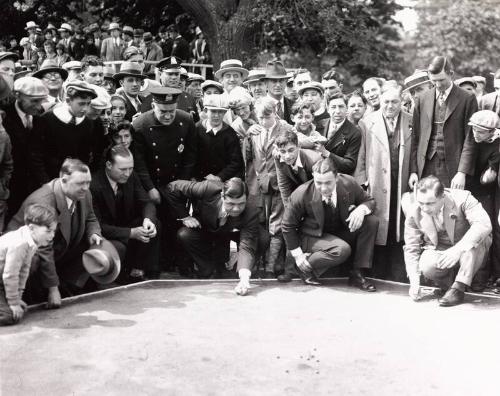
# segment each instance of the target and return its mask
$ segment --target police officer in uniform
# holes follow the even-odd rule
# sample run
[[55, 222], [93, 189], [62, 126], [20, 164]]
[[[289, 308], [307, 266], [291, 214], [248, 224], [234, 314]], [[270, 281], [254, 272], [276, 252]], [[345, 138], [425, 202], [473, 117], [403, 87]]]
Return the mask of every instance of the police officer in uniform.
[[[140, 115], [134, 120], [133, 125], [135, 132], [135, 144], [136, 169], [139, 176], [152, 201], [159, 206], [159, 212], [162, 223], [166, 225], [163, 235], [166, 256], [172, 259], [175, 242], [176, 230], [179, 226], [174, 218], [172, 218], [165, 198], [167, 185], [172, 181], [179, 180], [188, 180], [192, 177], [197, 161], [195, 124], [190, 114], [178, 108], [178, 99], [182, 92], [180, 89], [168, 87], [151, 88], [152, 104], [152, 109]], [[167, 267], [171, 267], [172, 263], [164, 263]]]
[[[161, 71], [160, 80], [163, 87], [180, 88], [181, 84], [180, 80], [181, 70], [181, 59], [174, 56], [170, 56], [161, 60], [156, 66]], [[191, 114], [195, 123], [199, 120], [199, 116], [195, 98], [191, 95], [185, 92], [181, 91], [177, 99], [177, 108]], [[150, 110], [152, 105], [152, 95], [150, 95], [142, 102], [141, 111], [143, 113]]]

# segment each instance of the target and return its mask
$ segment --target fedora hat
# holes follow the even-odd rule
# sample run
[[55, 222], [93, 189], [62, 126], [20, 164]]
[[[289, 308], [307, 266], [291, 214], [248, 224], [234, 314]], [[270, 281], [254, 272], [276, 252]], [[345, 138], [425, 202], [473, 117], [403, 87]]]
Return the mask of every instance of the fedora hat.
[[143, 41], [147, 43], [152, 42], [153, 40], [153, 36], [151, 32], [145, 32], [142, 37]]
[[39, 25], [37, 24], [33, 21], [30, 21], [26, 23], [25, 31], [26, 30], [39, 28]]
[[134, 30], [131, 26], [125, 25], [122, 30], [122, 32], [131, 35], [129, 36], [133, 36], [134, 32]]
[[70, 24], [66, 23], [62, 23], [60, 29], [59, 27], [58, 31], [67, 31], [71, 32], [73, 30]]
[[265, 74], [265, 79], [286, 79], [290, 78], [282, 62], [280, 61], [268, 61], [266, 65]]
[[128, 76], [137, 77], [143, 79], [147, 77], [142, 73], [142, 67], [136, 62], [132, 62], [126, 61], [121, 64], [120, 72], [114, 74], [113, 77], [115, 80], [119, 80], [123, 78]]
[[43, 78], [44, 74], [52, 72], [56, 72], [60, 74], [63, 80], [66, 80], [68, 76], [68, 71], [58, 66], [56, 61], [52, 59], [48, 59], [44, 60], [39, 70], [32, 74], [32, 76], [41, 79]]
[[118, 23], [114, 22], [111, 22], [109, 25], [108, 29], [107, 29], [108, 31], [115, 30], [121, 30], [121, 29]]
[[249, 72], [247, 69], [243, 68], [242, 62], [240, 60], [234, 59], [230, 59], [228, 60], [224, 60], [220, 65], [220, 69], [215, 72], [215, 77], [220, 80], [226, 72], [233, 71], [240, 72], [242, 76], [243, 80], [244, 79], [248, 76]]
[[404, 80], [404, 87], [403, 92], [409, 91], [410, 90], [422, 84], [430, 82], [430, 80], [427, 71], [423, 70], [416, 70], [415, 73], [408, 77]]
[[229, 104], [225, 95], [215, 94], [208, 96], [204, 98], [203, 105], [205, 109], [216, 110], [220, 110], [224, 111], [229, 109]]
[[83, 253], [82, 257], [83, 265], [85, 269], [93, 279], [95, 281], [100, 284], [108, 284], [114, 281], [118, 276], [121, 269], [121, 262], [117, 251], [113, 244], [107, 240], [102, 240], [99, 245], [93, 245]]

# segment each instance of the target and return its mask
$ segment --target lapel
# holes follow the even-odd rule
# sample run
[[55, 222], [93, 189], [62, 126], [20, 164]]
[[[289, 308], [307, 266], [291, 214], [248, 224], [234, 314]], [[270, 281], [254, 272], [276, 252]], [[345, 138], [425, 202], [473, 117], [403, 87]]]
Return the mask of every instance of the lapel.
[[390, 152], [389, 147], [389, 141], [387, 135], [386, 124], [381, 111], [379, 110], [373, 124], [374, 128], [371, 130], [375, 138], [379, 141], [381, 145], [388, 153]]
[[[422, 105], [422, 113], [426, 115], [430, 126], [432, 127], [433, 118], [435, 102], [436, 100], [436, 90], [437, 89], [433, 88], [431, 90], [427, 91], [427, 95], [422, 98], [423, 100], [421, 101]], [[425, 131], [429, 128], [424, 128], [421, 130]], [[430, 128], [428, 133], [430, 134]]]
[[117, 215], [116, 211], [115, 198], [113, 190], [109, 181], [107, 178], [104, 169], [100, 173], [101, 182], [102, 186], [102, 192], [104, 200], [106, 204], [113, 219], [116, 219]]
[[[336, 147], [340, 145], [345, 144], [346, 133], [348, 129], [348, 122], [350, 122], [346, 119], [342, 125], [335, 133], [327, 142], [325, 145], [329, 151], [333, 151]], [[329, 124], [330, 126], [331, 119], [330, 119], [327, 124], [326, 128], [326, 132], [328, 135]]]
[[411, 117], [402, 111], [400, 113], [400, 127], [401, 129], [400, 134], [401, 138], [400, 141], [400, 145], [403, 146], [410, 145], [411, 143], [411, 136], [412, 130], [411, 121]]
[[457, 106], [459, 102], [459, 98], [457, 94], [457, 90], [460, 89], [453, 84], [453, 86], [448, 97], [446, 101], [446, 109], [445, 122], [453, 112]]
[[322, 197], [320, 193], [316, 188], [313, 182], [312, 187], [313, 185], [313, 195], [311, 203], [312, 210], [320, 229], [323, 230], [324, 224], [324, 212], [322, 200]]
[[336, 191], [337, 197], [337, 208], [339, 211], [340, 217], [344, 222], [349, 215], [349, 209], [348, 205], [350, 201], [350, 192], [345, 188], [344, 184], [338, 176], [337, 179]]
[[124, 202], [123, 200], [124, 210], [128, 213], [124, 213], [123, 216], [131, 217], [130, 216], [134, 209], [133, 204], [134, 206], [134, 194], [133, 175], [131, 175], [127, 181], [123, 186]]
[[419, 209], [420, 218], [421, 216], [420, 225], [421, 223], [422, 230], [427, 236], [433, 245], [436, 246], [438, 245], [438, 238], [437, 231], [431, 216], [423, 214]]
[[456, 212], [456, 208], [454, 202], [446, 193], [444, 201], [443, 222], [449, 238], [452, 243], [455, 243], [454, 239], [455, 225], [456, 219], [457, 217]]
[[60, 178], [54, 181], [53, 190], [56, 201], [56, 207], [59, 215], [58, 220], [60, 226], [60, 230], [62, 235], [68, 244], [70, 240], [71, 222], [71, 215], [68, 208], [65, 196], [62, 190]]

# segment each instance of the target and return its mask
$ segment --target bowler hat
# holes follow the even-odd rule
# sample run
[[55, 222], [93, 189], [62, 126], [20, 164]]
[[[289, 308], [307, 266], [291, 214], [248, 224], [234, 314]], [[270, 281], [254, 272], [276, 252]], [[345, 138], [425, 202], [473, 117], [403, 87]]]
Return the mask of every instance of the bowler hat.
[[44, 60], [39, 70], [32, 74], [32, 76], [41, 79], [46, 73], [55, 72], [59, 73], [64, 81], [65, 80], [66, 80], [68, 76], [68, 71], [58, 66], [56, 61], [52, 59], [47, 59], [45, 60]]
[[114, 79], [119, 80], [123, 78], [128, 76], [137, 77], [143, 79], [147, 77], [142, 73], [142, 67], [136, 62], [132, 62], [126, 61], [121, 64], [121, 66], [120, 71], [112, 76]]
[[85, 269], [96, 282], [100, 284], [108, 284], [114, 281], [119, 275], [121, 268], [121, 263], [119, 255], [116, 249], [112, 243], [103, 239], [99, 245], [93, 245], [83, 253], [82, 258], [83, 265]]
[[268, 61], [266, 65], [265, 74], [265, 79], [287, 79], [290, 77], [287, 73], [285, 68], [282, 62], [280, 61]]
[[215, 77], [220, 80], [226, 72], [233, 71], [235, 71], [241, 73], [243, 79], [245, 79], [248, 75], [249, 71], [247, 69], [243, 68], [242, 62], [240, 60], [234, 59], [227, 59], [229, 60], [224, 60], [220, 65], [220, 69], [215, 72]]
[[32, 98], [41, 99], [46, 98], [49, 93], [48, 89], [45, 85], [40, 79], [30, 76], [26, 76], [20, 78], [14, 82], [14, 91], [23, 94]]
[[216, 110], [228, 110], [229, 108], [229, 104], [225, 95], [218, 94], [215, 94], [204, 97], [203, 105], [205, 109]]

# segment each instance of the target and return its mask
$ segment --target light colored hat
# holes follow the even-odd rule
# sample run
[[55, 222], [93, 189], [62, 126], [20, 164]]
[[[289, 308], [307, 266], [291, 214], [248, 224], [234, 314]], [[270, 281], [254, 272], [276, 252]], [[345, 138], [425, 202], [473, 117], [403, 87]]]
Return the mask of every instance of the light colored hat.
[[227, 100], [225, 95], [215, 94], [206, 97], [203, 104], [205, 109], [216, 110], [228, 110], [229, 108], [229, 104]]
[[474, 113], [471, 117], [469, 121], [468, 125], [485, 130], [485, 131], [492, 130], [500, 128], [500, 118], [494, 111], [488, 110], [481, 110]]
[[226, 72], [233, 71], [240, 72], [242, 76], [243, 80], [244, 79], [248, 76], [249, 71], [247, 69], [243, 68], [242, 62], [240, 60], [234, 59], [230, 59], [228, 60], [224, 60], [220, 65], [220, 69], [215, 72], [215, 77], [220, 80]]
[[68, 70], [80, 70], [82, 67], [82, 63], [79, 61], [71, 61], [64, 63], [62, 66], [63, 69]]
[[60, 29], [59, 27], [58, 31], [69, 31], [71, 32], [73, 30], [70, 24], [66, 23], [62, 23]]
[[424, 70], [419, 70], [421, 71], [415, 71], [415, 73], [408, 77], [404, 80], [403, 92], [408, 91], [420, 85], [430, 82], [429, 75], [428, 77], [428, 72]]
[[91, 107], [92, 107], [98, 110], [102, 110], [111, 108], [111, 104], [110, 101], [105, 98], [101, 96], [97, 96], [97, 97], [91, 100]]
[[22, 39], [21, 37], [20, 44], [21, 46], [25, 46], [23, 45], [30, 43], [30, 41], [28, 37], [23, 37]]
[[229, 94], [229, 104], [231, 108], [235, 108], [244, 104], [250, 104], [254, 102], [253, 98], [247, 90], [241, 87], [234, 87]]
[[134, 32], [134, 29], [130, 26], [125, 25], [122, 30], [123, 33], [126, 33], [132, 36], [133, 36]]
[[85, 269], [96, 282], [100, 284], [108, 284], [114, 281], [118, 276], [121, 269], [121, 263], [120, 258], [116, 249], [112, 243], [106, 240], [102, 240], [100, 244], [91, 246], [90, 248], [83, 253], [82, 258], [83, 265]]
[[197, 36], [202, 33], [202, 31], [200, 27], [198, 26], [196, 26], [195, 31], [195, 35]]
[[479, 76], [472, 76], [472, 77], [476, 83], [479, 83], [486, 84], [486, 80], [485, 77]]
[[119, 24], [115, 22], [111, 22], [109, 25], [108, 29], [107, 29], [108, 31], [115, 30], [121, 30]]
[[142, 79], [146, 78], [146, 77], [142, 72], [142, 67], [136, 62], [132, 62], [126, 61], [121, 64], [120, 72], [117, 73], [113, 75], [114, 80], [119, 80], [123, 78], [128, 76], [141, 78]]
[[204, 91], [209, 87], [213, 87], [217, 88], [220, 92], [221, 93], [223, 93], [224, 89], [222, 84], [216, 81], [210, 80], [205, 80], [201, 85], [202, 90]]
[[475, 89], [477, 86], [477, 84], [475, 80], [471, 77], [464, 77], [454, 81], [455, 84], [460, 87], [463, 84], [467, 84], [465, 83], [472, 85]]
[[180, 70], [180, 76], [186, 79], [189, 77], [187, 70], [183, 67], [181, 67]]
[[188, 82], [198, 81], [203, 82], [205, 81], [205, 78], [199, 74], [195, 73], [188, 73]]
[[33, 21], [30, 21], [26, 23], [26, 25], [25, 30], [32, 29], [40, 28], [38, 27], [40, 26]]
[[243, 83], [245, 85], [247, 85], [251, 83], [260, 81], [264, 79], [265, 77], [265, 70], [263, 69], [251, 69], [247, 77]]
[[32, 98], [37, 98], [42, 99], [47, 97], [49, 93], [48, 89], [45, 85], [40, 79], [30, 76], [26, 76], [18, 79], [14, 82], [14, 91], [23, 94]]
[[115, 73], [115, 68], [111, 66], [107, 65], [105, 65], [103, 71], [103, 75], [104, 79], [113, 80], [114, 82], [114, 78], [113, 77]]
[[308, 82], [310, 83], [305, 84], [299, 88], [298, 93], [301, 97], [305, 91], [308, 90], [315, 90], [321, 94], [322, 96], [324, 93], [324, 88], [322, 84], [318, 82], [314, 81]]
[[43, 78], [44, 74], [52, 72], [56, 72], [60, 74], [63, 80], [66, 80], [68, 76], [68, 71], [64, 69], [59, 67], [56, 61], [52, 59], [47, 59], [45, 60], [44, 60], [39, 70], [32, 74], [33, 77], [39, 78]]

